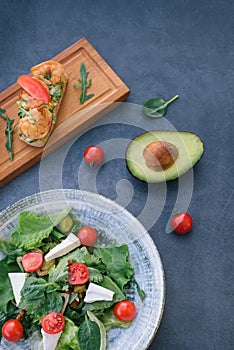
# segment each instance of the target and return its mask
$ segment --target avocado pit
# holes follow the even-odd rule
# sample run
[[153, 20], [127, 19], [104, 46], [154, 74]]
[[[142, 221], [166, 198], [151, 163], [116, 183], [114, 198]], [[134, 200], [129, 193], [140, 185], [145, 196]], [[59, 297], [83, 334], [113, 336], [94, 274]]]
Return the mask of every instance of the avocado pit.
[[144, 158], [147, 166], [151, 169], [157, 171], [162, 171], [167, 169], [171, 167], [174, 163], [178, 157], [179, 153], [177, 147], [173, 144], [169, 142], [163, 141], [154, 141], [149, 144], [144, 148], [143, 155]]

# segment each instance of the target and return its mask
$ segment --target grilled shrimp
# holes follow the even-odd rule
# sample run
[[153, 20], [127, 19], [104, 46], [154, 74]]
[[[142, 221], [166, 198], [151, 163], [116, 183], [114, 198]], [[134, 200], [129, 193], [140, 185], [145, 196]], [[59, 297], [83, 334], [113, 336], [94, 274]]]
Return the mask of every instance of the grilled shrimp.
[[43, 101], [35, 99], [24, 90], [23, 89], [19, 95], [19, 99], [24, 101], [25, 102], [24, 105], [25, 110], [28, 110], [33, 108], [37, 108], [45, 104]]
[[34, 109], [30, 109], [30, 115], [20, 119], [19, 122], [18, 126], [21, 133], [26, 137], [32, 139], [40, 139], [47, 135], [52, 125], [52, 113], [46, 108], [32, 108]]
[[31, 68], [31, 72], [34, 77], [47, 84], [48, 85], [53, 84], [51, 85], [57, 84], [66, 80], [67, 77], [66, 77], [63, 66], [59, 63], [55, 61], [46, 61]]

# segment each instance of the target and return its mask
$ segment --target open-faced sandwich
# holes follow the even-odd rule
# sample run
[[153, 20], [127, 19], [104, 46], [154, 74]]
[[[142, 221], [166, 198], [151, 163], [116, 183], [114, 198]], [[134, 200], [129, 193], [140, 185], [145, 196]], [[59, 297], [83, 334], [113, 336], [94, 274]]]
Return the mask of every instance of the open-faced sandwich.
[[55, 61], [46, 61], [31, 68], [31, 75], [23, 75], [18, 78], [17, 83], [23, 88], [19, 96], [19, 100], [17, 103], [19, 108], [18, 113], [19, 117], [18, 128], [18, 133], [21, 140], [34, 147], [43, 147], [46, 143], [54, 127], [58, 111], [65, 91], [68, 78], [64, 70], [63, 65]]

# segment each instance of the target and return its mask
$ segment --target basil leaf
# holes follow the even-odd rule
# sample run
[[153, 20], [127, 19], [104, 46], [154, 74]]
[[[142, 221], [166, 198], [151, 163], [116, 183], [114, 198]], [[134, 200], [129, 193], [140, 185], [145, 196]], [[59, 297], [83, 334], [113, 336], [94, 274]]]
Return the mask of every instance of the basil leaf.
[[84, 322], [80, 325], [78, 332], [78, 336], [80, 348], [82, 350], [96, 350], [100, 349], [101, 339], [100, 329], [99, 328], [96, 322], [90, 321], [86, 314]]
[[161, 98], [158, 98], [160, 97], [150, 99], [147, 101], [145, 103], [142, 107], [142, 108], [144, 112], [147, 116], [155, 118], [159, 118], [165, 115], [167, 112], [168, 105], [174, 101], [180, 96], [178, 94], [171, 99], [167, 101], [165, 101]]

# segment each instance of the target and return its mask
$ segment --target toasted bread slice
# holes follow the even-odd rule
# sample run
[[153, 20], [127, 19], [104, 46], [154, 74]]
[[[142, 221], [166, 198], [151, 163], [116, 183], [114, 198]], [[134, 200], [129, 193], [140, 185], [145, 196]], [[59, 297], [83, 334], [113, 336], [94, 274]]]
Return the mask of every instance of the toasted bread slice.
[[[32, 96], [27, 92], [21, 93], [20, 98], [18, 102], [20, 119], [18, 129], [18, 133], [21, 140], [31, 146], [36, 147], [44, 147], [55, 126], [57, 116], [66, 88], [68, 78], [63, 67], [60, 63], [53, 61], [47, 61], [31, 68], [32, 77], [43, 85], [48, 91], [50, 95], [50, 100], [49, 104], [46, 104]], [[34, 108], [30, 107], [34, 104]]]

